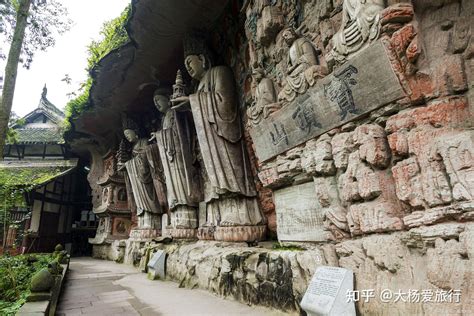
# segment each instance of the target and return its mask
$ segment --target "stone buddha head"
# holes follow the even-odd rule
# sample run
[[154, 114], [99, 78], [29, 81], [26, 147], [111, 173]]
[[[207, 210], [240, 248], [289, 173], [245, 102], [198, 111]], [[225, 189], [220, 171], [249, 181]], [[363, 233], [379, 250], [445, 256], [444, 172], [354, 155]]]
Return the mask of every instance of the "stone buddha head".
[[257, 84], [265, 77], [265, 74], [263, 68], [259, 67], [253, 67], [252, 70], [252, 77], [253, 81]]
[[282, 36], [289, 48], [297, 38], [297, 37], [296, 33], [294, 29], [290, 27], [291, 28], [287, 28], [283, 31]]
[[138, 140], [138, 136], [136, 132], [132, 129], [125, 129], [124, 131], [124, 135], [127, 140], [131, 143], [136, 143]]
[[185, 59], [185, 66], [189, 74], [193, 79], [200, 80], [204, 75], [207, 69], [209, 68], [206, 62], [206, 57], [202, 54], [198, 54], [200, 55], [188, 55]]
[[137, 124], [131, 119], [129, 117], [123, 116], [122, 118], [123, 132], [124, 136], [127, 140], [128, 141], [133, 144], [137, 142], [139, 139], [139, 128]]
[[197, 80], [201, 80], [204, 75], [206, 71], [212, 67], [211, 62], [212, 58], [212, 54], [206, 44], [206, 36], [201, 32], [194, 32], [187, 35], [184, 40], [184, 56], [185, 58], [184, 63], [187, 70], [189, 74], [192, 78]]
[[162, 88], [158, 88], [154, 93], [153, 99], [154, 101], [155, 106], [159, 112], [164, 113], [166, 113], [170, 108], [170, 101], [168, 96], [168, 92], [166, 89]]

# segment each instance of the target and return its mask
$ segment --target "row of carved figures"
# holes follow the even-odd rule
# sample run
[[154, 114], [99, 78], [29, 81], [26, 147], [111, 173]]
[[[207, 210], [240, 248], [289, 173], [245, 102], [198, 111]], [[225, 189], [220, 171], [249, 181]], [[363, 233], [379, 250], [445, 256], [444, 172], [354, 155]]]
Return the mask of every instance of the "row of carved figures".
[[[128, 174], [129, 185], [137, 208], [139, 230], [160, 230], [161, 214], [166, 212], [164, 205], [169, 209], [171, 217], [170, 225], [166, 229], [174, 238], [193, 238], [235, 241], [251, 241], [263, 239], [265, 232], [265, 221], [257, 202], [255, 183], [250, 172], [250, 164], [243, 139], [243, 130], [239, 113], [232, 71], [227, 66], [213, 66], [211, 56], [203, 38], [195, 35], [185, 39], [185, 66], [190, 76], [199, 83], [193, 95], [185, 95], [184, 85], [179, 70], [172, 94], [166, 87], [159, 87], [154, 94], [154, 103], [162, 115], [161, 129], [153, 133], [151, 140], [156, 140], [156, 145], [148, 145], [148, 138], [139, 138], [138, 126], [128, 118], [124, 120], [124, 137], [133, 145], [131, 159], [122, 163]], [[153, 172], [158, 172], [164, 181], [153, 181]], [[199, 222], [199, 209], [206, 214], [205, 222]], [[166, 197], [166, 203], [158, 203], [161, 191]]]

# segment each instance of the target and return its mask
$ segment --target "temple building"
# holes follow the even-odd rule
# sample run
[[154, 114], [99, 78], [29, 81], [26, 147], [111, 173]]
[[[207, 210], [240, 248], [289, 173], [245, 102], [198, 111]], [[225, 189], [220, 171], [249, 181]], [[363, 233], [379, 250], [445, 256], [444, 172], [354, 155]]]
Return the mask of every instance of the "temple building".
[[79, 163], [79, 158], [70, 152], [62, 136], [61, 125], [64, 119], [64, 113], [51, 103], [47, 98], [47, 89], [45, 85], [37, 108], [20, 119], [12, 126], [13, 136], [4, 146], [3, 159], [0, 163], [0, 176], [2, 180], [7, 179], [9, 185], [22, 191], [23, 199], [19, 200], [17, 204], [10, 206], [8, 226], [3, 239], [7, 249], [13, 247], [24, 253], [35, 252], [47, 252], [53, 250], [55, 245], [62, 243], [74, 254], [86, 254], [92, 250], [86, 239], [93, 234], [97, 226], [96, 216], [91, 212], [90, 197], [90, 189], [86, 181], [87, 172]]
[[[374, 296], [356, 301], [349, 315], [396, 314], [474, 314], [474, 264], [474, 143], [473, 124], [474, 80], [473, 1], [377, 0], [293, 0], [163, 1], [143, 0], [131, 2], [131, 13], [125, 25], [130, 41], [106, 55], [92, 70], [93, 83], [85, 110], [70, 118], [71, 129], [64, 134], [67, 145], [91, 169], [87, 176], [91, 194], [91, 208], [100, 221], [94, 238], [90, 238], [94, 257], [132, 264], [144, 270], [156, 249], [167, 252], [166, 277], [192, 289], [196, 287], [249, 304], [265, 305], [287, 312], [300, 312], [309, 305], [301, 303], [316, 271], [322, 267], [350, 270], [351, 291], [374, 291]], [[430, 301], [384, 300], [380, 291], [451, 292], [451, 302]], [[9, 159], [25, 159], [26, 154], [53, 154], [53, 146], [45, 140], [30, 153], [22, 142], [5, 149]], [[46, 124], [53, 119], [47, 104], [30, 116], [33, 124]], [[336, 292], [326, 291], [327, 304], [334, 304]]]

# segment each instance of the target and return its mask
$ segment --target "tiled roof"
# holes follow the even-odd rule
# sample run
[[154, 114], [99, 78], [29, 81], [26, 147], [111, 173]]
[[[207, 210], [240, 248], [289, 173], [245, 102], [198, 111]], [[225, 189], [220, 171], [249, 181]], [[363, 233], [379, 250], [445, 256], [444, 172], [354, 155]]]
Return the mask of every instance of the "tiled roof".
[[42, 96], [42, 97], [38, 106], [39, 109], [42, 109], [58, 118], [60, 120], [64, 119], [65, 116], [64, 113], [51, 103], [46, 97], [47, 96]]
[[71, 160], [53, 160], [49, 161], [41, 160], [40, 161], [36, 160], [29, 161], [25, 160], [21, 161], [0, 161], [0, 179], [9, 183], [0, 183], [0, 185], [5, 184], [12, 186], [22, 186], [34, 184], [35, 186], [39, 186], [54, 179], [65, 175], [72, 171], [77, 165], [78, 159], [73, 159]]
[[[46, 98], [47, 92], [46, 86], [44, 86], [42, 94], [37, 108], [26, 115], [23, 118], [27, 124], [31, 120], [35, 119], [39, 114], [43, 114], [51, 120], [54, 124], [59, 124], [63, 121], [65, 117], [64, 113], [55, 106]], [[14, 125], [13, 128], [18, 128], [18, 126]]]
[[64, 143], [62, 135], [58, 128], [21, 128], [19, 129], [14, 129], [17, 134], [16, 140], [18, 144], [53, 144]]

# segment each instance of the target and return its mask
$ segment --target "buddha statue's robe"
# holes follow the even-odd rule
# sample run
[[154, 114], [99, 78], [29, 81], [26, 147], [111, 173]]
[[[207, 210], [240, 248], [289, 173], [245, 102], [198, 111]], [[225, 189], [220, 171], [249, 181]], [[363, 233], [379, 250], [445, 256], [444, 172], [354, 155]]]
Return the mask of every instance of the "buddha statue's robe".
[[289, 102], [293, 101], [297, 95], [305, 93], [309, 86], [309, 83], [312, 82], [312, 77], [313, 73], [309, 71], [312, 66], [318, 65], [318, 61], [316, 51], [312, 43], [305, 38], [302, 37], [295, 40], [290, 47], [288, 54], [287, 66], [288, 65], [286, 80], [286, 83], [279, 95], [279, 100], [285, 100]]
[[160, 229], [160, 218], [156, 215], [162, 213], [155, 190], [149, 164], [146, 153], [147, 139], [139, 139], [133, 146], [132, 156], [133, 158], [125, 163], [126, 168], [132, 190], [137, 210], [138, 220], [138, 228], [156, 229]]
[[240, 119], [240, 112], [238, 108], [232, 71], [226, 66], [217, 66], [206, 71], [198, 86], [196, 93], [190, 95], [190, 104], [207, 179], [205, 185], [205, 202], [207, 202], [207, 216], [208, 224], [217, 224], [221, 226], [256, 225], [262, 223], [263, 219], [257, 203], [255, 186], [250, 171], [250, 164], [244, 146], [242, 125]]
[[168, 110], [163, 117], [162, 129], [156, 133], [156, 137], [160, 153], [166, 185], [166, 191], [169, 208], [171, 212], [171, 224], [173, 228], [197, 228], [197, 207], [202, 196], [198, 169], [196, 167], [195, 133], [193, 124], [189, 112], [176, 112], [172, 110]]

